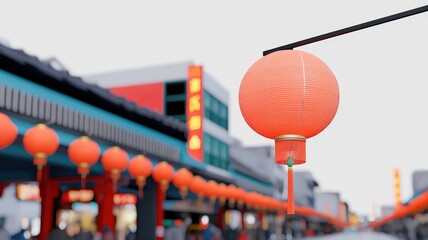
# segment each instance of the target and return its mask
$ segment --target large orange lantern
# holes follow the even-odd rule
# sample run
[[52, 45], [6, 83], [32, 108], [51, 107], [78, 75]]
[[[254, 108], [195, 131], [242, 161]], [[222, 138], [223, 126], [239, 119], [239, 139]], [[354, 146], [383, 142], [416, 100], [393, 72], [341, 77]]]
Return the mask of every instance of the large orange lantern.
[[339, 102], [339, 91], [338, 84], [334, 75], [327, 65], [317, 57], [306, 52], [294, 50], [276, 51], [263, 57], [251, 66], [242, 80], [239, 92], [239, 102], [241, 111], [245, 120], [252, 129], [261, 135], [275, 140], [275, 158], [277, 164], [287, 164], [289, 168], [289, 183], [288, 200], [289, 204], [288, 213], [292, 214], [294, 210], [293, 179], [292, 166], [306, 163], [306, 139], [315, 136], [326, 128], [333, 119], [337, 111]]
[[126, 170], [128, 163], [129, 157], [126, 151], [117, 146], [113, 146], [106, 150], [103, 154], [101, 158], [101, 162], [105, 170], [109, 171], [111, 173], [111, 177], [113, 181], [115, 191], [116, 189], [117, 183], [121, 176], [121, 173]]
[[128, 170], [130, 174], [136, 181], [137, 187], [138, 185], [139, 194], [139, 198], [143, 198], [143, 187], [145, 186], [147, 177], [149, 177], [152, 171], [152, 165], [150, 160], [144, 156], [142, 155], [138, 155], [133, 158], [130, 160]]
[[192, 180], [189, 189], [198, 196], [198, 200], [200, 201], [203, 199], [204, 195], [204, 191], [207, 183], [206, 180], [205, 180], [199, 176], [195, 176]]
[[33, 164], [37, 166], [37, 180], [41, 182], [41, 175], [43, 167], [47, 164], [47, 157], [55, 153], [59, 146], [59, 138], [55, 131], [44, 124], [37, 124], [37, 125], [29, 129], [25, 134], [23, 138], [23, 144], [25, 149], [29, 153], [34, 157]]
[[169, 187], [169, 183], [173, 180], [174, 176], [174, 168], [169, 164], [168, 163], [164, 161], [155, 166], [155, 167], [153, 171], [152, 176], [156, 182], [161, 185], [160, 186], [162, 191], [165, 192], [167, 191]]
[[81, 175], [82, 183], [81, 182], [82, 188], [85, 188], [85, 180], [87, 176], [90, 172], [90, 167], [98, 162], [100, 155], [100, 148], [97, 143], [86, 136], [83, 136], [76, 139], [69, 145], [68, 150], [68, 155], [70, 159], [78, 168], [77, 173]]
[[189, 187], [191, 184], [193, 178], [193, 174], [191, 172], [184, 168], [180, 168], [175, 174], [174, 176], [173, 183], [179, 190], [180, 195], [183, 200], [186, 196], [188, 192]]
[[0, 140], [0, 149], [6, 148], [7, 147], [13, 143], [16, 139], [18, 135], [17, 127], [15, 125], [8, 116], [2, 113], [0, 113], [0, 131], [1, 135]]

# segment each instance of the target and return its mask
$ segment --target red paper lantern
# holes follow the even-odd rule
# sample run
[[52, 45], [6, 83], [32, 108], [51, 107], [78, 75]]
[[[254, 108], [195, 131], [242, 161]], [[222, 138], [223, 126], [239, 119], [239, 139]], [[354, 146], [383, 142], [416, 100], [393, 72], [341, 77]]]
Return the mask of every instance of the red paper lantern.
[[264, 210], [271, 208], [269, 206], [269, 201], [268, 197], [264, 196], [265, 195], [260, 195], [260, 207], [263, 211]]
[[214, 205], [215, 202], [218, 194], [219, 189], [218, 188], [219, 186], [215, 181], [211, 180], [207, 182], [205, 187], [204, 190], [204, 196], [205, 196], [210, 199], [210, 204], [213, 205]]
[[55, 153], [59, 146], [59, 138], [55, 131], [44, 124], [37, 124], [37, 125], [29, 129], [25, 134], [23, 138], [23, 144], [25, 149], [29, 153], [34, 157], [33, 164], [37, 166], [38, 170], [37, 175], [37, 180], [41, 182], [41, 175], [43, 167], [47, 164], [47, 157]]
[[292, 165], [306, 163], [306, 139], [315, 136], [326, 128], [333, 119], [337, 111], [339, 102], [339, 88], [334, 75], [327, 65], [318, 58], [306, 52], [294, 50], [286, 50], [278, 51], [263, 57], [251, 66], [242, 80], [239, 92], [239, 102], [241, 111], [245, 120], [252, 129], [264, 137], [275, 139], [275, 157], [277, 164], [287, 164], [289, 168], [289, 204], [288, 213], [292, 214], [294, 210], [293, 179]]
[[428, 191], [426, 191], [415, 198], [411, 203], [407, 205], [406, 210], [406, 214], [415, 214], [425, 209], [428, 205]]
[[182, 199], [183, 199], [186, 197], [188, 190], [193, 178], [193, 174], [191, 172], [184, 168], [180, 168], [175, 174], [174, 176], [173, 183], [178, 189]]
[[260, 209], [263, 208], [264, 203], [263, 202], [263, 196], [258, 193], [256, 193], [254, 198], [255, 202], [255, 205], [256, 209]]
[[257, 203], [257, 194], [254, 192], [249, 192], [247, 193], [246, 194], [244, 200], [245, 204], [250, 208], [256, 207], [255, 206]]
[[78, 168], [77, 173], [81, 175], [82, 183], [82, 188], [85, 188], [85, 180], [87, 176], [90, 172], [90, 167], [98, 162], [100, 155], [100, 148], [97, 143], [86, 136], [83, 136], [76, 139], [69, 145], [68, 150], [68, 155], [70, 159]]
[[166, 192], [169, 186], [169, 183], [173, 180], [174, 176], [174, 169], [171, 165], [166, 162], [162, 162], [155, 166], [152, 175], [155, 181], [160, 184], [162, 191]]
[[230, 209], [231, 208], [235, 205], [237, 193], [237, 187], [236, 187], [232, 184], [231, 184], [226, 187], [226, 194], [228, 199], [229, 205]]
[[282, 206], [280, 202], [278, 200], [274, 199], [273, 200], [272, 205], [273, 203], [273, 208], [277, 210], [277, 211], [281, 211], [282, 210]]
[[136, 181], [139, 191], [139, 197], [142, 198], [143, 194], [143, 187], [145, 186], [147, 177], [149, 177], [152, 171], [152, 164], [150, 160], [144, 156], [142, 155], [138, 155], [131, 159], [131, 160], [129, 164], [128, 170], [130, 174]]
[[199, 200], [203, 200], [202, 199], [204, 196], [204, 192], [206, 185], [206, 180], [205, 180], [199, 176], [194, 176], [189, 187], [191, 191], [197, 195]]
[[242, 208], [243, 206], [245, 195], [246, 193], [244, 189], [238, 187], [236, 193], [236, 198], [238, 206], [238, 208]]
[[217, 193], [217, 199], [219, 199], [220, 206], [224, 206], [226, 199], [226, 190], [227, 192], [226, 185], [224, 183], [220, 183], [219, 185], [218, 183], [218, 186], [217, 190], [218, 188], [216, 195]]
[[113, 146], [106, 150], [103, 154], [101, 158], [101, 162], [105, 170], [110, 172], [111, 173], [111, 177], [113, 181], [115, 189], [116, 191], [116, 187], [117, 183], [121, 176], [121, 172], [125, 171], [127, 167], [128, 163], [129, 157], [126, 151], [117, 146]]
[[6, 148], [7, 147], [13, 143], [16, 139], [18, 135], [18, 129], [8, 116], [2, 113], [0, 113], [0, 131], [1, 135], [0, 140], [0, 149]]

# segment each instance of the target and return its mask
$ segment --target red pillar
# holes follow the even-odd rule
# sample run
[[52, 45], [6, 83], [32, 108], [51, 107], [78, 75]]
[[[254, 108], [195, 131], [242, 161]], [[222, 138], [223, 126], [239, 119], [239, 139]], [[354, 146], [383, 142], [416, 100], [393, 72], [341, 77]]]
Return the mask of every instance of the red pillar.
[[264, 232], [263, 225], [263, 217], [264, 215], [262, 211], [260, 211], [262, 210], [258, 211], [257, 215], [260, 222], [260, 224]]
[[0, 197], [2, 197], [4, 189], [10, 185], [10, 183], [0, 183]]
[[244, 230], [245, 230], [245, 210], [243, 209], [241, 209], [241, 229]]
[[217, 222], [217, 226], [222, 232], [223, 230], [224, 220], [225, 208], [224, 206], [220, 206], [219, 208]]
[[165, 231], [163, 222], [164, 220], [164, 213], [163, 204], [166, 197], [166, 192], [164, 192], [161, 188], [161, 184], [157, 184], [157, 188], [156, 190], [157, 194], [156, 203], [156, 231], [155, 236], [156, 234], [156, 240], [163, 240]]
[[115, 230], [115, 219], [113, 213], [113, 209], [114, 203], [113, 199], [114, 195], [113, 188], [113, 183], [109, 175], [105, 174], [101, 179], [96, 181], [96, 185], [95, 189], [96, 199], [97, 205], [98, 203], [99, 210], [97, 218], [97, 225], [98, 231], [102, 232], [104, 226], [108, 226], [113, 233]]
[[40, 235], [39, 239], [47, 239], [48, 235], [52, 228], [54, 221], [53, 216], [54, 218], [54, 199], [58, 196], [59, 192], [59, 188], [58, 183], [54, 182], [50, 180], [50, 173], [49, 168], [47, 165], [43, 170], [43, 177], [39, 185], [41, 197], [42, 198], [41, 205], [41, 228]]

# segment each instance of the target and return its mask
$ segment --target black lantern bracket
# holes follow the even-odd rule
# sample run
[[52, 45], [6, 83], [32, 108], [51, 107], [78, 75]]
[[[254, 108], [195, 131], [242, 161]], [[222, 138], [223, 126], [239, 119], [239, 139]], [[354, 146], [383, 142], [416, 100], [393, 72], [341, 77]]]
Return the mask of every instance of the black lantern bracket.
[[306, 45], [325, 40], [343, 35], [357, 31], [372, 27], [397, 20], [415, 15], [426, 12], [428, 11], [428, 5], [426, 5], [421, 7], [402, 12], [377, 19], [363, 23], [348, 27], [338, 30], [323, 34], [317, 36], [302, 40], [265, 51], [263, 53], [264, 56], [277, 51], [286, 50], [293, 50], [294, 48]]

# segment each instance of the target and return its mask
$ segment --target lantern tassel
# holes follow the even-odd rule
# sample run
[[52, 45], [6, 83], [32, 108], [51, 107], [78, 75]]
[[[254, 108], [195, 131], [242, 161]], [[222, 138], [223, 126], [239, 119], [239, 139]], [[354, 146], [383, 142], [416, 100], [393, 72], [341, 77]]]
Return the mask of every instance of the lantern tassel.
[[138, 193], [139, 199], [143, 199], [143, 186], [138, 186]]
[[197, 204], [197, 206], [201, 206], [202, 205], [204, 196], [203, 193], [198, 193]]
[[113, 193], [116, 193], [117, 191], [117, 185], [120, 178], [120, 172], [116, 171], [113, 170], [111, 174], [111, 178], [113, 183]]
[[84, 189], [86, 188], [86, 180], [87, 174], [85, 173], [81, 173], [81, 188]]
[[288, 203], [287, 214], [293, 214], [295, 213], [294, 204], [294, 178], [293, 169], [294, 168], [290, 167], [288, 169]]
[[116, 193], [117, 191], [117, 183], [115, 180], [113, 183], [113, 193]]
[[213, 207], [214, 206], [216, 201], [216, 197], [212, 196], [214, 197], [210, 197], [210, 199], [209, 203], [210, 207]]
[[234, 199], [230, 199], [228, 203], [229, 203], [229, 208], [234, 208], [235, 204], [235, 200]]

